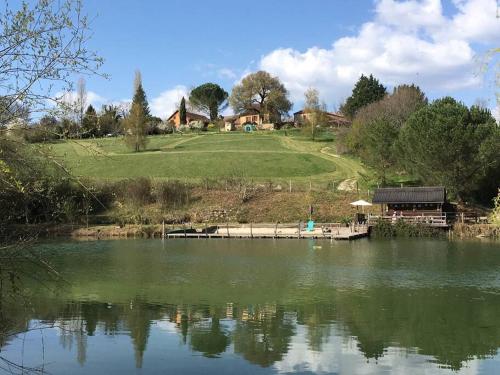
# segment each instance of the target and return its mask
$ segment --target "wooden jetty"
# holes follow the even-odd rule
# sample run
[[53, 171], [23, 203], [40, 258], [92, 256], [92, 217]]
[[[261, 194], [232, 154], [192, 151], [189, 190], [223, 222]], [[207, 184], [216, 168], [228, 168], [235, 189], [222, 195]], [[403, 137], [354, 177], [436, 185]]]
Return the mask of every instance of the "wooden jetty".
[[369, 236], [369, 225], [364, 225], [352, 224], [348, 226], [337, 223], [321, 223], [315, 224], [315, 229], [308, 231], [304, 223], [292, 224], [229, 224], [219, 225], [198, 229], [189, 229], [185, 228], [165, 233], [164, 238], [204, 238], [208, 239], [215, 238], [251, 238], [262, 239], [266, 238], [277, 239], [306, 239], [310, 238], [317, 239], [348, 240], [353, 240]]

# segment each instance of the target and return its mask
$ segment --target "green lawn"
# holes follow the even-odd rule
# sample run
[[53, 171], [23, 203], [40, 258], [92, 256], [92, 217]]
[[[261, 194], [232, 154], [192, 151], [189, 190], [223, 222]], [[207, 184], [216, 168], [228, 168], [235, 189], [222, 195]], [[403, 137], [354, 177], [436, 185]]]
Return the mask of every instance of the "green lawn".
[[333, 142], [313, 142], [297, 136], [285, 136], [281, 133], [263, 132], [250, 134], [240, 133], [219, 133], [155, 136], [149, 137], [146, 150], [139, 153], [133, 153], [125, 146], [122, 138], [113, 138], [92, 140], [66, 141], [50, 145], [52, 151], [75, 175], [96, 178], [113, 179], [144, 176], [163, 178], [198, 180], [202, 178], [242, 177], [257, 180], [271, 180], [284, 179], [326, 181], [339, 181], [347, 179], [355, 179], [365, 171], [358, 161], [348, 158], [338, 156], [333, 153], [334, 146]]

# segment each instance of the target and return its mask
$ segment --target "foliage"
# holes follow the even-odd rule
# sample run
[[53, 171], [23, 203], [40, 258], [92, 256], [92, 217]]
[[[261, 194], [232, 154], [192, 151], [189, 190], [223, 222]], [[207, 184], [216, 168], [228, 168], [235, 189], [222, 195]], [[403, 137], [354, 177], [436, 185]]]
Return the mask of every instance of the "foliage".
[[0, 108], [0, 117], [12, 116], [17, 117], [17, 113], [11, 109], [19, 104], [31, 111], [39, 111], [47, 106], [48, 101], [53, 100], [52, 88], [64, 86], [70, 90], [73, 85], [72, 79], [75, 73], [92, 74], [97, 73], [104, 60], [85, 47], [90, 35], [89, 21], [82, 8], [82, 2], [78, 0], [39, 0], [18, 2], [14, 10], [7, 1], [0, 17], [0, 36], [2, 48], [0, 74], [1, 87], [6, 105]]
[[137, 177], [139, 178], [129, 179], [121, 181], [115, 186], [118, 199], [127, 203], [134, 208], [139, 208], [152, 202], [153, 201], [152, 192], [152, 183], [150, 179], [146, 177]]
[[16, 223], [26, 223], [57, 222], [67, 220], [73, 221], [76, 217], [82, 216], [92, 212], [96, 212], [103, 208], [101, 204], [100, 193], [86, 186], [87, 184], [76, 181], [55, 165], [49, 161], [47, 156], [41, 154], [31, 145], [20, 145], [16, 140], [0, 140], [0, 181], [2, 185], [0, 192], [0, 226]]
[[191, 188], [186, 184], [181, 183], [180, 181], [175, 180], [173, 181], [159, 181], [154, 184], [153, 193], [156, 201], [163, 210], [170, 208], [176, 209], [183, 206], [188, 203], [189, 203], [191, 195]]
[[243, 113], [250, 110], [255, 111], [261, 116], [265, 114], [269, 114], [272, 122], [281, 122], [281, 116], [287, 113], [291, 109], [292, 104], [288, 98], [288, 91], [278, 78], [272, 76], [268, 73], [264, 71], [259, 71], [245, 77], [240, 83], [234, 87], [229, 100], [231, 106], [236, 113]]
[[425, 225], [409, 223], [399, 218], [393, 225], [391, 222], [385, 220], [379, 219], [373, 228], [373, 233], [374, 237], [438, 237], [443, 235], [443, 231]]
[[82, 124], [82, 137], [86, 138], [99, 136], [98, 121], [98, 117], [96, 112], [93, 106], [89, 105], [83, 117]]
[[121, 133], [121, 117], [118, 107], [113, 105], [103, 105], [102, 109], [98, 117], [99, 136], [105, 136], [109, 134], [115, 135]]
[[317, 89], [309, 88], [305, 93], [305, 100], [304, 111], [307, 116], [303, 129], [311, 138], [314, 141], [319, 127], [326, 125], [326, 106], [324, 103], [320, 103], [319, 93]]
[[401, 156], [408, 171], [416, 175], [426, 184], [436, 184], [447, 186], [450, 192], [460, 200], [468, 198], [490, 168], [497, 167], [500, 162], [498, 155], [498, 150], [500, 146], [500, 130], [495, 121], [488, 110], [475, 107], [468, 108], [452, 98], [447, 97], [435, 101], [430, 105], [419, 110], [412, 115], [402, 129], [400, 135], [400, 146], [406, 151]]
[[350, 151], [360, 156], [364, 162], [375, 170], [378, 176], [378, 180], [385, 184], [388, 171], [398, 166], [399, 155], [405, 152], [404, 145], [400, 151], [396, 148], [400, 130], [410, 115], [427, 104], [427, 99], [419, 87], [412, 85], [402, 85], [395, 88], [392, 95], [387, 95], [383, 99], [369, 104], [360, 109], [354, 119], [351, 132], [348, 137], [347, 142]]
[[147, 134], [150, 135], [154, 135], [161, 134], [164, 132], [162, 128], [162, 125], [163, 121], [158, 117], [154, 116], [150, 116], [147, 122]]
[[353, 119], [358, 110], [367, 105], [383, 98], [387, 94], [386, 89], [371, 73], [369, 77], [362, 75], [354, 87], [351, 96], [347, 98], [345, 103], [341, 106], [340, 111], [346, 116]]
[[494, 207], [491, 214], [490, 215], [490, 221], [494, 224], [500, 226], [500, 188], [498, 188], [498, 193], [496, 197], [493, 200]]
[[227, 103], [228, 93], [218, 85], [213, 83], [206, 83], [199, 86], [192, 90], [189, 97], [190, 104], [196, 109], [208, 115], [211, 121], [216, 121], [220, 111], [227, 107]]
[[186, 102], [184, 97], [182, 97], [179, 107], [180, 124], [182, 125], [186, 125], [187, 123], [187, 115], [186, 106]]
[[147, 142], [147, 130], [148, 120], [150, 116], [149, 112], [149, 108], [144, 90], [140, 81], [140, 77], [136, 72], [136, 80], [135, 84], [136, 88], [130, 111], [124, 122], [124, 127], [125, 143], [136, 152], [138, 152], [142, 149], [145, 149]]

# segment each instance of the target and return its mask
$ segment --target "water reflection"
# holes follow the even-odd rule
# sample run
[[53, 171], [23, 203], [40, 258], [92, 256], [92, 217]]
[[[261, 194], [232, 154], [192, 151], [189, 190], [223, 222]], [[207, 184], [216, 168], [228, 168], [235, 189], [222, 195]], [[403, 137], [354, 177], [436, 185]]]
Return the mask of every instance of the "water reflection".
[[[275, 262], [274, 255], [256, 259], [240, 249], [240, 259], [228, 259], [229, 265], [221, 266], [216, 253], [213, 266], [216, 271], [201, 282], [195, 278], [179, 279], [177, 272], [172, 272], [159, 287], [155, 275], [142, 275], [140, 289], [130, 289], [111, 283], [110, 273], [125, 271], [112, 266], [113, 254], [98, 252], [95, 261], [105, 257], [108, 262], [103, 269], [110, 272], [106, 277], [84, 281], [89, 270], [73, 269], [71, 287], [54, 294], [31, 284], [29, 306], [22, 301], [2, 305], [1, 318], [2, 332], [19, 332], [35, 327], [56, 327], [47, 334], [58, 338], [59, 348], [71, 353], [81, 367], [92, 361], [91, 346], [100, 347], [97, 341], [105, 337], [115, 340], [129, 339], [137, 369], [143, 368], [148, 360], [148, 353], [152, 353], [173, 337], [177, 337], [177, 345], [168, 344], [168, 349], [180, 357], [188, 352], [210, 360], [226, 360], [230, 354], [262, 369], [292, 371], [312, 370], [289, 365], [292, 357], [306, 353], [315, 358], [330, 358], [328, 371], [336, 370], [351, 356], [356, 356], [356, 366], [367, 361], [379, 367], [381, 373], [386, 359], [396, 356], [410, 368], [417, 366], [415, 358], [434, 369], [444, 368], [457, 371], [479, 359], [494, 358], [500, 345], [500, 290], [493, 281], [481, 288], [474, 282], [494, 279], [489, 271], [496, 272], [498, 255], [477, 253], [477, 257], [487, 257], [490, 263], [476, 260], [474, 265], [468, 265], [453, 256], [451, 260], [433, 262], [433, 266], [441, 276], [433, 278], [444, 281], [442, 285], [428, 286], [428, 280], [422, 280], [423, 287], [415, 288], [401, 286], [427, 275], [428, 270], [422, 264], [409, 262], [403, 255], [370, 255], [377, 266], [370, 270], [373, 281], [361, 287], [347, 287], [345, 273], [351, 274], [360, 264], [352, 261], [352, 254], [342, 256], [328, 255], [330, 269], [328, 273], [314, 256], [303, 260], [285, 259], [282, 267], [264, 280], [253, 279], [259, 288], [265, 282], [269, 290], [261, 292], [264, 298], [253, 298], [256, 303], [249, 303], [246, 295], [236, 296], [230, 288], [233, 276], [228, 269], [243, 271], [249, 261], [266, 268], [266, 262]], [[190, 267], [206, 268], [195, 255], [175, 253], [168, 264], [181, 273]], [[1, 354], [15, 356], [15, 350], [19, 345], [20, 336], [0, 336]], [[390, 264], [387, 278], [401, 280], [396, 283], [379, 282], [379, 273]], [[197, 290], [211, 287], [212, 291], [205, 300], [199, 299]], [[475, 275], [468, 288], [463, 286], [465, 274]], [[156, 288], [164, 293], [164, 297], [145, 293]], [[305, 272], [312, 267], [317, 269], [314, 277]], [[74, 259], [66, 259], [59, 264], [71, 265]], [[240, 290], [247, 288], [246, 281], [238, 285]], [[58, 353], [57, 346], [45, 349]], [[160, 255], [152, 252], [150, 262]], [[149, 358], [151, 362], [159, 361], [156, 355]], [[367, 258], [357, 254], [364, 265]], [[307, 358], [300, 358], [299, 363], [307, 363]], [[401, 275], [402, 269], [406, 269], [406, 278]], [[116, 353], [108, 352], [111, 361]], [[248, 280], [249, 276], [241, 275], [240, 279]], [[136, 283], [136, 275], [128, 275]], [[395, 261], [404, 265], [394, 267]], [[134, 297], [123, 298], [132, 292]], [[319, 366], [315, 371], [327, 368]]]

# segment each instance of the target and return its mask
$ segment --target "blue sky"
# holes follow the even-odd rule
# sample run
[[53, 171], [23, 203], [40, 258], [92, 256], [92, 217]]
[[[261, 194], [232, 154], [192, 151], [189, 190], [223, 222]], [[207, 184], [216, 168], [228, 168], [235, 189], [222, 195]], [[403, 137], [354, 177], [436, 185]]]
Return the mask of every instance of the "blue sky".
[[500, 19], [496, 18], [496, 0], [406, 0], [360, 0], [352, 1], [330, 0], [183, 1], [179, 0], [161, 1], [113, 1], [85, 0], [85, 9], [93, 17], [92, 27], [94, 34], [89, 45], [105, 58], [104, 72], [111, 75], [110, 81], [94, 77], [87, 78], [87, 89], [92, 92], [89, 99], [98, 105], [106, 102], [128, 100], [132, 95], [134, 70], [141, 69], [145, 89], [154, 113], [164, 117], [173, 109], [180, 96], [196, 85], [206, 82], [217, 82], [229, 92], [233, 85], [249, 72], [264, 69], [277, 76], [286, 84], [296, 108], [301, 106], [303, 92], [309, 87], [317, 87], [328, 108], [333, 109], [347, 96], [360, 73], [372, 73], [389, 87], [402, 83], [417, 82], [431, 98], [450, 94], [471, 105], [478, 97], [487, 100], [490, 107], [495, 108], [494, 87], [491, 73], [485, 76], [478, 74], [480, 64], [477, 60], [487, 48], [497, 47], [500, 40]]

